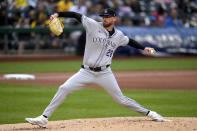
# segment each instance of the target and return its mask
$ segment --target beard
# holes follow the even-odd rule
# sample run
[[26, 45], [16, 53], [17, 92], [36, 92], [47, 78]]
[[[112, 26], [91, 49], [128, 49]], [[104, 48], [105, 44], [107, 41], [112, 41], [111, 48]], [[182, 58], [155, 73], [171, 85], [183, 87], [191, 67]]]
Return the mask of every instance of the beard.
[[111, 23], [103, 23], [103, 26], [106, 28], [111, 26], [113, 24]]

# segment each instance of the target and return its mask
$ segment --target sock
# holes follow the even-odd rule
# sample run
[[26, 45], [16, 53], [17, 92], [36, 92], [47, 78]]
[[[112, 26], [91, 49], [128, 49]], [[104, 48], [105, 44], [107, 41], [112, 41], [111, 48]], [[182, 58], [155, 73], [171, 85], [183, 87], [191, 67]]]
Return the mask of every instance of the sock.
[[45, 115], [42, 115], [46, 118], [49, 118]]
[[147, 117], [150, 111], [148, 111], [146, 115]]

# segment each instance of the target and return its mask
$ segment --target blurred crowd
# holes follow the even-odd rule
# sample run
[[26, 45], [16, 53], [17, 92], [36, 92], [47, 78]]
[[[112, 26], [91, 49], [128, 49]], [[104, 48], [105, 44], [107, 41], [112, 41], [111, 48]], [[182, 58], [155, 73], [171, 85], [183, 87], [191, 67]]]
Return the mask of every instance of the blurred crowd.
[[[117, 25], [130, 26], [155, 26], [166, 27], [170, 26], [179, 27], [193, 27], [197, 26], [197, 0], [93, 0], [95, 1], [87, 0], [1, 0], [0, 5], [0, 11], [1, 15], [0, 16], [1, 20], [0, 22], [0, 26], [5, 26], [5, 25], [17, 27], [25, 27], [46, 26], [49, 22], [48, 18], [52, 13], [62, 11], [74, 11], [88, 16], [98, 21], [102, 21], [98, 14], [102, 11], [103, 8], [114, 8], [118, 14], [119, 18], [117, 24]], [[70, 20], [66, 20], [64, 24], [77, 24], [71, 20]]]
[[[92, 0], [94, 1], [88, 0], [0, 0], [0, 26], [8, 26], [18, 28], [25, 28], [44, 27], [48, 26], [49, 20], [50, 15], [56, 12], [67, 11], [74, 11], [83, 14], [96, 20], [101, 21], [102, 19], [99, 15], [104, 8], [111, 8], [115, 9], [118, 15], [118, 20], [116, 24], [118, 26], [131, 26], [150, 27], [154, 26], [159, 27], [177, 27], [190, 28], [197, 27], [197, 0]], [[80, 55], [84, 54], [82, 51], [84, 47], [77, 47], [81, 46], [78, 41], [84, 41], [85, 32], [74, 31], [69, 34], [65, 33], [59, 37], [56, 37], [52, 34], [39, 34], [39, 35], [34, 32], [21, 34], [14, 32], [8, 36], [8, 47], [5, 47], [4, 41], [0, 41], [0, 49], [8, 48], [12, 50], [18, 50], [18, 54], [22, 54], [25, 49], [34, 49], [35, 51], [38, 49], [62, 49], [66, 52], [72, 52], [79, 49]], [[61, 19], [66, 26], [75, 25], [75, 26], [79, 24], [76, 20], [72, 19]], [[0, 39], [5, 39], [1, 35]]]

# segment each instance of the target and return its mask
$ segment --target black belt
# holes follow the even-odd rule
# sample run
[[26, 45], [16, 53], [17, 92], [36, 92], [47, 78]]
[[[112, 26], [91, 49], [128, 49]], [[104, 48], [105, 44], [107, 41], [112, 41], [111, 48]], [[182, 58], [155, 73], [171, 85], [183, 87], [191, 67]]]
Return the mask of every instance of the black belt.
[[[98, 67], [94, 67], [96, 68], [90, 67], [88, 66], [89, 69], [96, 72], [102, 71], [102, 67], [106, 68], [105, 69], [109, 67], [111, 65], [105, 65], [107, 66]], [[86, 69], [84, 65], [81, 65], [82, 68]], [[103, 68], [103, 70], [104, 70], [104, 69]]]

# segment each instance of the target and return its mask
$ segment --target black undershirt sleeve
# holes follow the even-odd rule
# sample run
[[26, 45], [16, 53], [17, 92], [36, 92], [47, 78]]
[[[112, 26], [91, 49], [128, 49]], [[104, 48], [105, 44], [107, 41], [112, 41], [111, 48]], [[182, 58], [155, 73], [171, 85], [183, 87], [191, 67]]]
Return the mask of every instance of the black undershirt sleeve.
[[144, 50], [146, 48], [144, 46], [140, 44], [136, 41], [132, 39], [129, 38], [129, 42], [128, 45], [135, 48]]
[[61, 17], [73, 18], [77, 19], [81, 24], [82, 15], [78, 13], [69, 11], [67, 12], [57, 12], [60, 18]]

